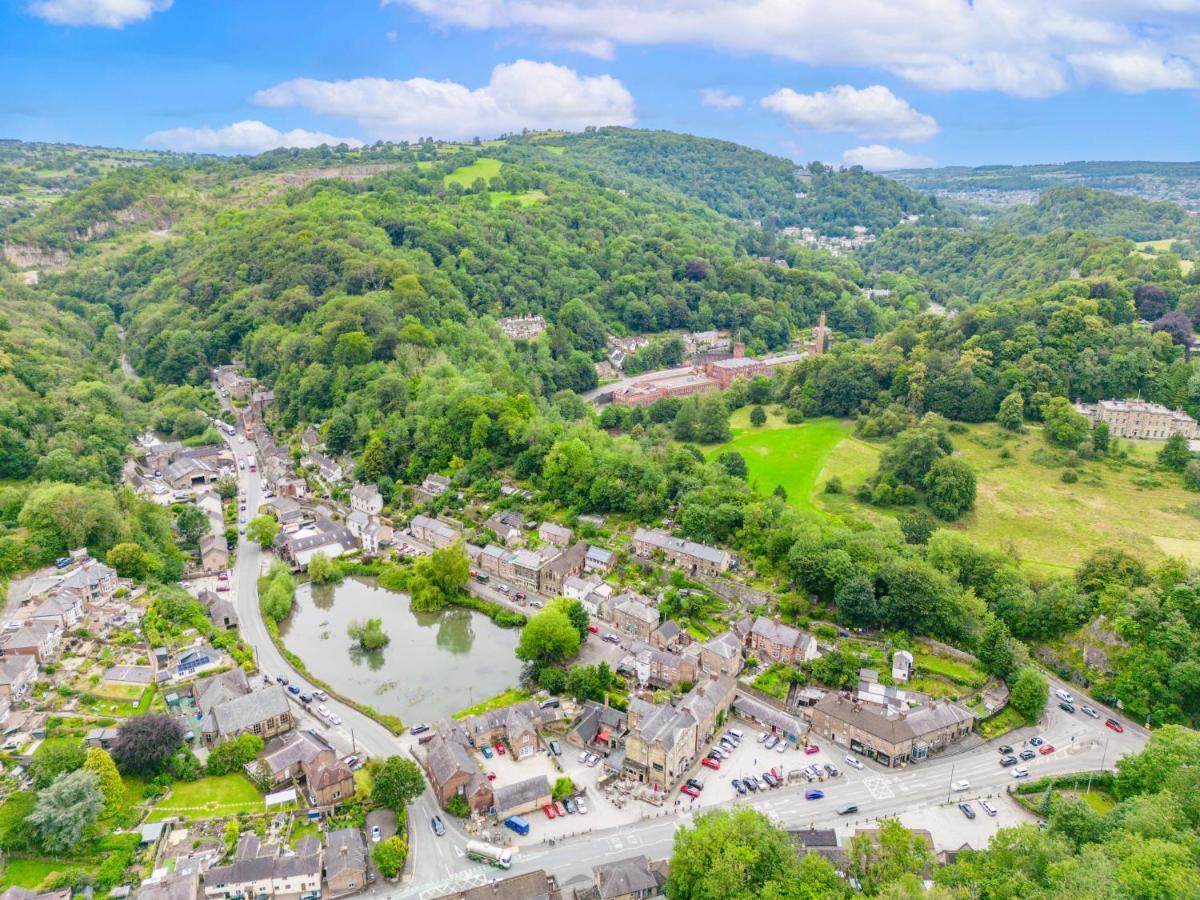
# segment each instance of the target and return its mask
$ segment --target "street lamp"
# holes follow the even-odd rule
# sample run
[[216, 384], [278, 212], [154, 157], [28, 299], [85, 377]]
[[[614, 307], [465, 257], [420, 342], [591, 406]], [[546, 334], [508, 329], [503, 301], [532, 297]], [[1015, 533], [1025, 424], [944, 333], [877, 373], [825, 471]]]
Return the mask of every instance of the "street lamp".
[[951, 798], [953, 789], [953, 779], [955, 767], [956, 763], [952, 763], [952, 766], [950, 772], [950, 779], [948, 784], [947, 803], [951, 802]]

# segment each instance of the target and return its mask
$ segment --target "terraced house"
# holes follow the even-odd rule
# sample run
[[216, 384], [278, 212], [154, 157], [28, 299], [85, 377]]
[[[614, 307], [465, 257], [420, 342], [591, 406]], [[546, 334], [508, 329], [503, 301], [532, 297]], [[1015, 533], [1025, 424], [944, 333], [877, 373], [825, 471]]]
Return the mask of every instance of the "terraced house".
[[697, 542], [674, 537], [661, 529], [638, 528], [633, 537], [633, 545], [636, 552], [647, 559], [660, 552], [667, 561], [691, 574], [718, 575], [728, 570], [733, 563], [733, 556], [727, 551]]

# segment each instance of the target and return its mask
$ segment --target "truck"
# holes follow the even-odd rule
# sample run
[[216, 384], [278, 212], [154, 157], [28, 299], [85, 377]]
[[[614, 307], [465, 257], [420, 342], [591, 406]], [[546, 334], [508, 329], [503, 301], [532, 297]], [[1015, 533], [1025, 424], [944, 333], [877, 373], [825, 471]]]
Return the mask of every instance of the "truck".
[[471, 840], [466, 845], [466, 853], [468, 858], [503, 869], [509, 869], [512, 863], [513, 849], [498, 847], [481, 841]]
[[504, 821], [504, 825], [516, 833], [523, 835], [527, 835], [530, 830], [530, 826], [527, 820], [519, 816], [511, 816]]

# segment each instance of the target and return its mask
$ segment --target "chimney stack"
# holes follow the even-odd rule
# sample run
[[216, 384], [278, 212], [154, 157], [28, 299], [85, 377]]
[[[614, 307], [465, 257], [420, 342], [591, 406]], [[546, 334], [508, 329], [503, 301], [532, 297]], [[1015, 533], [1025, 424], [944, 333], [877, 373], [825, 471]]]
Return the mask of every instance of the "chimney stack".
[[732, 352], [733, 358], [744, 358], [745, 354], [745, 345], [741, 342], [734, 342], [732, 346]]

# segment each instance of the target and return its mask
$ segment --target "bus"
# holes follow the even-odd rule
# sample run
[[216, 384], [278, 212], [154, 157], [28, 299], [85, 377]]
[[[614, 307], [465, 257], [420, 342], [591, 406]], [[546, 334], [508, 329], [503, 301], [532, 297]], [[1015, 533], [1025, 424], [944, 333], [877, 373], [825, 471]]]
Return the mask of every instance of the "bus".
[[509, 848], [503, 848], [479, 841], [471, 840], [466, 844], [466, 854], [468, 858], [503, 869], [510, 869], [512, 862], [513, 850]]

